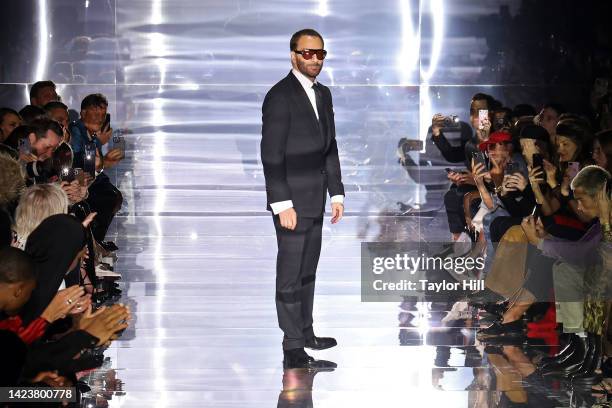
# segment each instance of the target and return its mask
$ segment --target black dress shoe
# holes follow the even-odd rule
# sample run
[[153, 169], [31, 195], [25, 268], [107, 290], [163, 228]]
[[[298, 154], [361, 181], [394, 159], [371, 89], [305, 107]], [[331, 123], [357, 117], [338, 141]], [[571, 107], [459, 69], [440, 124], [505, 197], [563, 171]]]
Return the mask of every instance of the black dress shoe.
[[545, 370], [552, 365], [557, 365], [561, 364], [571, 356], [575, 352], [577, 347], [580, 346], [581, 342], [580, 338], [575, 334], [571, 334], [571, 336], [565, 347], [556, 355], [551, 357], [545, 358], [538, 364], [538, 368], [540, 371]]
[[579, 371], [587, 356], [589, 350], [587, 338], [576, 336], [578, 341], [576, 343], [574, 351], [566, 358], [559, 362], [546, 365], [540, 368], [542, 375], [547, 376], [557, 376], [566, 377], [570, 374]]
[[336, 368], [337, 364], [333, 362], [324, 360], [316, 360], [310, 356], [301, 348], [297, 349], [285, 350], [284, 352], [283, 369], [294, 369], [301, 368], [312, 369], [321, 371], [332, 370]]
[[550, 364], [562, 362], [564, 360], [573, 352], [577, 342], [579, 341], [576, 334], [569, 334], [566, 340], [565, 346], [560, 350], [560, 352], [553, 356], [545, 357], [537, 364], [539, 368], [543, 368]]
[[589, 348], [586, 359], [581, 367], [578, 371], [571, 374], [570, 377], [573, 385], [591, 385], [600, 381], [602, 377], [600, 374], [596, 374], [595, 372], [599, 366], [601, 361], [603, 352], [602, 347], [601, 337], [590, 333], [588, 336]]
[[491, 326], [478, 330], [477, 335], [478, 339], [484, 342], [504, 343], [509, 341], [513, 344], [523, 340], [525, 335], [525, 327], [521, 319], [508, 323], [501, 323], [500, 321], [494, 322]]
[[314, 350], [320, 350], [327, 349], [333, 347], [337, 345], [336, 339], [329, 337], [318, 337], [314, 336], [313, 338], [307, 339], [305, 343], [305, 347]]

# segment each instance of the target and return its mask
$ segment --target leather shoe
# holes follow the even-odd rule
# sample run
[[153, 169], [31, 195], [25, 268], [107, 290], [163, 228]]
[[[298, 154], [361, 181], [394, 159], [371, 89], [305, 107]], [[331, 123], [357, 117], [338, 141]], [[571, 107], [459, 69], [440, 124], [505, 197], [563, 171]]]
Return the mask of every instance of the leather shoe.
[[559, 376], [566, 377], [570, 374], [579, 371], [583, 364], [589, 352], [589, 343], [586, 338], [576, 336], [577, 340], [574, 350], [571, 354], [561, 361], [546, 365], [540, 368], [542, 375], [549, 376]]
[[306, 340], [305, 347], [314, 350], [320, 350], [327, 349], [333, 347], [337, 345], [336, 339], [329, 337], [318, 337], [314, 336], [311, 338]]
[[283, 369], [295, 369], [299, 368], [312, 369], [322, 371], [329, 371], [334, 370], [337, 366], [337, 364], [333, 362], [324, 360], [317, 360], [310, 356], [301, 348], [297, 349], [285, 350], [284, 352]]

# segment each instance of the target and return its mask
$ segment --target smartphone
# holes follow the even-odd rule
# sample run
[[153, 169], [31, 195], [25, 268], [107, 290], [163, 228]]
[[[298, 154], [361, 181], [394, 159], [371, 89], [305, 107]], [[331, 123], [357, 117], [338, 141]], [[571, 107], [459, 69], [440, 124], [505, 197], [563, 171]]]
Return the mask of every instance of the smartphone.
[[112, 137], [113, 142], [113, 146], [112, 147], [120, 150], [123, 156], [125, 156], [126, 146], [125, 136], [122, 136], [122, 132], [118, 132]]
[[504, 174], [507, 175], [511, 175], [516, 173], [519, 171], [518, 167], [518, 163], [512, 162], [508, 162], [506, 165]]
[[568, 162], [568, 169], [567, 169], [569, 177], [570, 177], [570, 181], [574, 179], [580, 170], [580, 163], [578, 162]]
[[85, 145], [83, 170], [91, 175], [92, 178], [95, 177], [96, 169], [95, 161], [96, 155], [96, 146], [94, 142], [90, 142]]
[[535, 221], [537, 221], [541, 216], [541, 206], [540, 204], [536, 204], [534, 207], [534, 208], [531, 215], [532, 215]]
[[110, 127], [110, 122], [111, 118], [110, 113], [107, 113], [105, 117], [105, 119], [102, 125], [101, 129], [103, 132], [108, 130]]
[[486, 120], [484, 119], [488, 119], [488, 110], [486, 109], [483, 109], [479, 110], [479, 129], [483, 129], [483, 122]]
[[70, 183], [75, 180], [75, 169], [68, 167], [64, 167], [61, 169], [60, 176], [60, 181]]
[[18, 149], [20, 154], [27, 155], [31, 153], [31, 147], [30, 143], [29, 138], [28, 136], [25, 137], [18, 140]]
[[476, 152], [472, 152], [472, 157], [474, 161], [474, 166], [479, 163], [481, 163], [484, 167], [485, 171], [487, 169], [487, 165], [485, 156], [484, 155], [481, 151], [474, 151]]
[[539, 167], [543, 172], [544, 170], [544, 159], [542, 155], [538, 153], [534, 154], [533, 153], [532, 160], [533, 168]]

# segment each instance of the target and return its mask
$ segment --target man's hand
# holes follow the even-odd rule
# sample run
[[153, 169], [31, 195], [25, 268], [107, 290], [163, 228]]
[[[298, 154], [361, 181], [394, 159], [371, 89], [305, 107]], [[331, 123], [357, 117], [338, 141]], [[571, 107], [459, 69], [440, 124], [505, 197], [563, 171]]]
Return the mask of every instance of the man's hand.
[[440, 134], [440, 130], [444, 127], [445, 123], [445, 116], [439, 113], [433, 116], [432, 121], [432, 136], [437, 138]]
[[542, 231], [539, 231], [533, 216], [529, 216], [524, 218], [521, 224], [521, 226], [530, 244], [535, 245], [533, 246], [538, 246], [542, 239], [539, 235]]
[[75, 180], [69, 183], [67, 182], [62, 182], [60, 186], [66, 193], [68, 197], [71, 204], [73, 204], [82, 201], [86, 198], [87, 189], [82, 188], [77, 180]]
[[295, 230], [297, 223], [297, 214], [294, 208], [290, 208], [279, 213], [279, 217], [280, 221], [282, 227], [291, 230]]
[[105, 129], [101, 129], [99, 135], [98, 133], [98, 138], [100, 141], [102, 145], [106, 145], [110, 140], [112, 136], [113, 129], [109, 126], [105, 131]]
[[20, 161], [23, 163], [27, 163], [34, 162], [38, 160], [37, 156], [32, 153], [24, 154], [26, 153], [20, 153], [19, 157], [19, 161]]
[[112, 167], [116, 165], [124, 158], [123, 153], [119, 148], [112, 148], [104, 157], [104, 164], [106, 168]]
[[338, 223], [342, 218], [343, 216], [344, 209], [344, 205], [341, 203], [331, 203], [332, 211], [332, 216], [331, 223], [334, 224]]

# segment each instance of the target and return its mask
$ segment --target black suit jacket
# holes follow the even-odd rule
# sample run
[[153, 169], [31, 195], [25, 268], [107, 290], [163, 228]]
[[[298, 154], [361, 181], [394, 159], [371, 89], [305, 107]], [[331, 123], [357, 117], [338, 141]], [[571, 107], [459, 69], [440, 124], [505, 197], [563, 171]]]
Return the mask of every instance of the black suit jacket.
[[322, 96], [328, 132], [322, 132], [314, 110], [302, 85], [292, 72], [271, 88], [266, 96], [262, 108], [263, 119], [261, 149], [261, 155], [265, 178], [267, 198], [267, 209], [271, 211], [270, 203], [291, 200], [299, 217], [317, 217], [323, 214], [326, 201], [326, 190], [331, 196], [344, 194], [335, 133], [334, 117], [331, 93], [327, 87], [322, 86]]

